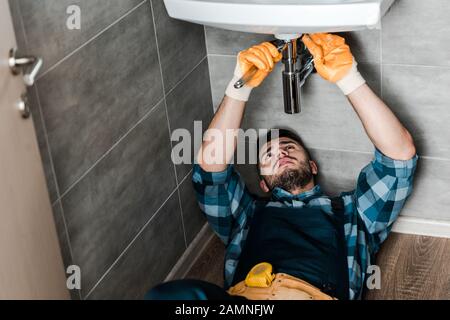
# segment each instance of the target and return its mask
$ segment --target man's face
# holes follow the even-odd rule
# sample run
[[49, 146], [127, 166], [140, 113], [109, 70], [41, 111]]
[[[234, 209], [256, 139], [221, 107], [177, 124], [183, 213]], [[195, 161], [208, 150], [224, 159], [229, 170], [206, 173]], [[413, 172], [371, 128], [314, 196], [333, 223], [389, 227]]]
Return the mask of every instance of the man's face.
[[271, 190], [278, 187], [290, 192], [299, 188], [303, 188], [313, 180], [313, 176], [317, 173], [317, 168], [313, 162], [309, 158], [305, 150], [295, 141], [286, 137], [270, 141], [261, 148], [260, 155], [260, 171], [267, 186]]

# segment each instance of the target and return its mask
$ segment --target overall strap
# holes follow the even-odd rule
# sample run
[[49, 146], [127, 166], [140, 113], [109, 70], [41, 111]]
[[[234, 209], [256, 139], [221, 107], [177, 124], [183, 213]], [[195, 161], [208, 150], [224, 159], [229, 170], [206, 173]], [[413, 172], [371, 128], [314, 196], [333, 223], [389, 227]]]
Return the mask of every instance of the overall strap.
[[344, 277], [343, 281], [339, 282], [345, 286], [337, 289], [346, 295], [347, 300], [349, 296], [349, 280], [347, 258], [347, 247], [344, 228], [345, 220], [344, 222], [345, 206], [344, 201], [342, 197], [335, 197], [331, 199], [331, 206], [339, 225], [337, 228], [340, 240], [338, 244], [338, 250], [339, 254], [342, 258], [340, 265], [340, 270], [339, 274]]
[[331, 206], [333, 211], [339, 218], [343, 218], [345, 211], [345, 205], [342, 197], [333, 197], [335, 198], [331, 198]]

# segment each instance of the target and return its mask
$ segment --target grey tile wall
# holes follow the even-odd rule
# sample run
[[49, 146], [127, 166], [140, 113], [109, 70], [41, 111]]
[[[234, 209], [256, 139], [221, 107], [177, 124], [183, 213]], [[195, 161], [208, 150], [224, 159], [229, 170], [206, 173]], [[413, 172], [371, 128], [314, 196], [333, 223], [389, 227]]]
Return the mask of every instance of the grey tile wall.
[[381, 63], [381, 35], [380, 30], [371, 30], [357, 31], [349, 33], [339, 33], [339, 35], [344, 36], [347, 42], [351, 48], [356, 60], [360, 63], [374, 63], [378, 64]]
[[[44, 60], [44, 71], [51, 67], [57, 62], [64, 58], [89, 40], [141, 2], [143, 0], [106, 0], [88, 1], [78, 0], [74, 1], [70, 0], [46, 0], [44, 5], [42, 1], [26, 0], [12, 0], [19, 3], [24, 24], [26, 39], [26, 50], [36, 55], [41, 56]], [[77, 31], [69, 30], [66, 26], [66, 21], [68, 17], [66, 10], [69, 5], [78, 5], [81, 10], [82, 26], [81, 30]]]
[[[209, 73], [207, 60], [206, 57], [195, 70], [178, 86], [167, 96], [167, 104], [170, 126], [172, 132], [178, 129], [184, 129], [188, 130], [194, 139], [194, 121], [201, 122], [203, 127], [203, 131], [207, 130], [207, 126], [211, 120], [213, 115], [213, 111], [211, 107], [212, 102]], [[181, 164], [177, 166], [177, 176], [180, 181], [185, 178], [192, 168], [190, 164]], [[191, 148], [191, 161], [193, 161], [199, 150]], [[174, 141], [173, 144], [176, 145], [180, 142]], [[190, 144], [193, 148], [193, 143]]]
[[[106, 299], [115, 298], [140, 299], [150, 287], [163, 280], [206, 222], [194, 204], [189, 167], [176, 168], [171, 160], [171, 132], [177, 128], [191, 128], [195, 119], [209, 120], [213, 113], [210, 82], [203, 28], [170, 19], [161, 0], [44, 0], [40, 1], [10, 0], [19, 48], [21, 52], [44, 57], [45, 65], [35, 87], [29, 91], [30, 102], [51, 198], [65, 265], [78, 264], [82, 272], [82, 292], [72, 291], [73, 299]], [[68, 5], [80, 5], [82, 21], [81, 31], [66, 29], [67, 9]]]
[[38, 140], [38, 144], [41, 152], [41, 156], [44, 166], [44, 171], [47, 183], [47, 185], [51, 202], [54, 203], [58, 198], [58, 192], [57, 188], [55, 175], [53, 170], [53, 166], [52, 159], [48, 145], [48, 137], [47, 137], [45, 124], [43, 120], [42, 113], [39, 102], [38, 94], [35, 87], [28, 89], [28, 95], [29, 103], [31, 107], [31, 111], [34, 124]]
[[187, 241], [192, 243], [192, 241], [201, 229], [202, 226], [206, 223], [206, 219], [204, 215], [201, 211], [198, 205], [194, 190], [192, 186], [192, 174], [189, 174], [181, 184], [179, 191], [182, 205], [182, 211]]
[[449, 145], [450, 131], [449, 121], [450, 119], [449, 108], [450, 68], [411, 66], [385, 65], [383, 68], [383, 89], [384, 97], [390, 104], [393, 110], [398, 114], [414, 136], [420, 155], [450, 159], [450, 143]]
[[[73, 256], [68, 234], [67, 232], [67, 228], [65, 219], [60, 201], [57, 201], [53, 206], [53, 212], [56, 228], [58, 231], [58, 236], [62, 255], [63, 261], [65, 266], [69, 266], [74, 264]], [[81, 291], [76, 289], [70, 291], [71, 296], [72, 300], [81, 300]]]
[[177, 261], [179, 257], [183, 252], [184, 244], [184, 238], [179, 208], [178, 195], [174, 193], [146, 226], [133, 242], [128, 250], [120, 257], [106, 277], [88, 297], [90, 299], [141, 299], [148, 290], [164, 280], [171, 268]]
[[448, 22], [450, 13], [450, 6], [447, 0], [430, 0], [426, 1], [416, 0], [396, 0], [383, 22], [382, 37], [382, 42], [383, 62], [388, 64], [440, 66], [450, 67], [450, 47], [449, 38], [450, 26]]
[[244, 48], [252, 46], [264, 41], [270, 40], [273, 38], [268, 35], [246, 33], [224, 30], [211, 27], [205, 27], [205, 29], [207, 40], [207, 46], [208, 54], [231, 55], [236, 55]]
[[62, 194], [85, 172], [122, 136], [159, 101], [163, 98], [163, 92], [151, 14], [148, 4], [144, 4], [140, 9], [134, 11], [103, 33], [94, 41], [85, 46], [59, 66], [41, 78], [37, 86], [40, 92], [47, 92], [40, 99], [49, 138], [50, 147], [53, 153], [55, 169]]
[[138, 126], [72, 189], [62, 200], [64, 210], [72, 243], [74, 260], [78, 262], [85, 274], [83, 278], [82, 286], [89, 290], [126, 247], [137, 233], [175, 188], [176, 184], [173, 167], [170, 161], [170, 139], [164, 106], [161, 102]]
[[161, 65], [163, 72], [164, 85], [167, 93], [173, 89], [175, 85], [205, 57], [206, 53], [204, 30], [202, 26], [170, 18], [167, 13], [163, 0], [154, 0], [152, 1], [157, 32], [158, 44], [160, 49], [161, 59]]
[[[397, 0], [382, 22], [382, 29], [353, 32], [340, 34], [346, 38], [359, 65], [360, 70], [372, 88], [391, 108], [414, 136], [421, 159], [415, 181], [415, 191], [401, 214], [407, 216], [443, 220], [450, 220], [448, 205], [450, 186], [447, 173], [450, 169], [449, 143], [450, 139], [450, 111], [448, 107], [450, 99], [450, 58], [448, 17], [450, 12], [450, 2], [443, 0], [422, 1], [418, 0]], [[303, 112], [299, 115], [284, 115], [280, 64], [266, 80], [262, 86], [254, 91], [248, 105], [244, 121], [244, 128], [289, 127], [299, 132], [319, 162], [321, 172], [319, 181], [328, 193], [333, 194], [354, 189], [359, 171], [372, 159], [373, 147], [351, 105], [335, 86], [314, 75], [307, 82], [302, 91], [302, 104]], [[272, 38], [268, 36], [219, 30], [206, 27], [206, 39], [214, 108], [218, 107], [223, 97], [225, 89], [232, 76], [238, 52], [255, 44]], [[247, 165], [239, 168], [251, 191], [261, 195], [253, 169]]]

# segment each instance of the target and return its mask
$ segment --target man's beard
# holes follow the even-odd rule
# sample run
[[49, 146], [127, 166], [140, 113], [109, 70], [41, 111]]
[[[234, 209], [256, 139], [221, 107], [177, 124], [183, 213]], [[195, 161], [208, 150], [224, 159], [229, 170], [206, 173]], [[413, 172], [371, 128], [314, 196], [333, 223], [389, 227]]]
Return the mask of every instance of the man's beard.
[[272, 191], [276, 188], [280, 188], [286, 191], [291, 192], [298, 189], [302, 189], [308, 185], [313, 179], [313, 175], [311, 167], [308, 163], [302, 162], [298, 168], [294, 169], [287, 169], [279, 175], [266, 176], [264, 179], [270, 190]]

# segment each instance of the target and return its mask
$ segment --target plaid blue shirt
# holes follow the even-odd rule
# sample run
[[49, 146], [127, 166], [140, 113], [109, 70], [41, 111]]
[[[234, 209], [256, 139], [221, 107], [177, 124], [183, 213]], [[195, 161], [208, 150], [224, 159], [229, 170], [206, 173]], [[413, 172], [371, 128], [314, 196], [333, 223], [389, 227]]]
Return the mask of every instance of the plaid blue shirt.
[[[347, 258], [349, 277], [350, 299], [360, 299], [366, 276], [367, 269], [380, 246], [387, 237], [407, 198], [412, 193], [413, 178], [418, 158], [417, 156], [407, 161], [394, 160], [383, 155], [380, 151], [376, 150], [374, 160], [360, 172], [355, 191], [340, 194], [345, 205], [345, 236], [348, 254]], [[238, 172], [230, 165], [226, 171], [218, 173], [209, 173], [202, 170], [200, 166], [194, 165], [193, 181], [199, 204], [215, 232], [226, 245], [225, 266], [225, 286], [230, 287], [249, 229], [249, 221], [254, 213], [256, 200], [248, 191]], [[270, 205], [300, 208], [305, 207], [318, 207], [328, 214], [333, 214], [331, 206], [331, 199], [322, 193], [320, 186], [316, 186], [313, 190], [297, 195], [293, 195], [279, 188], [273, 191]]]

